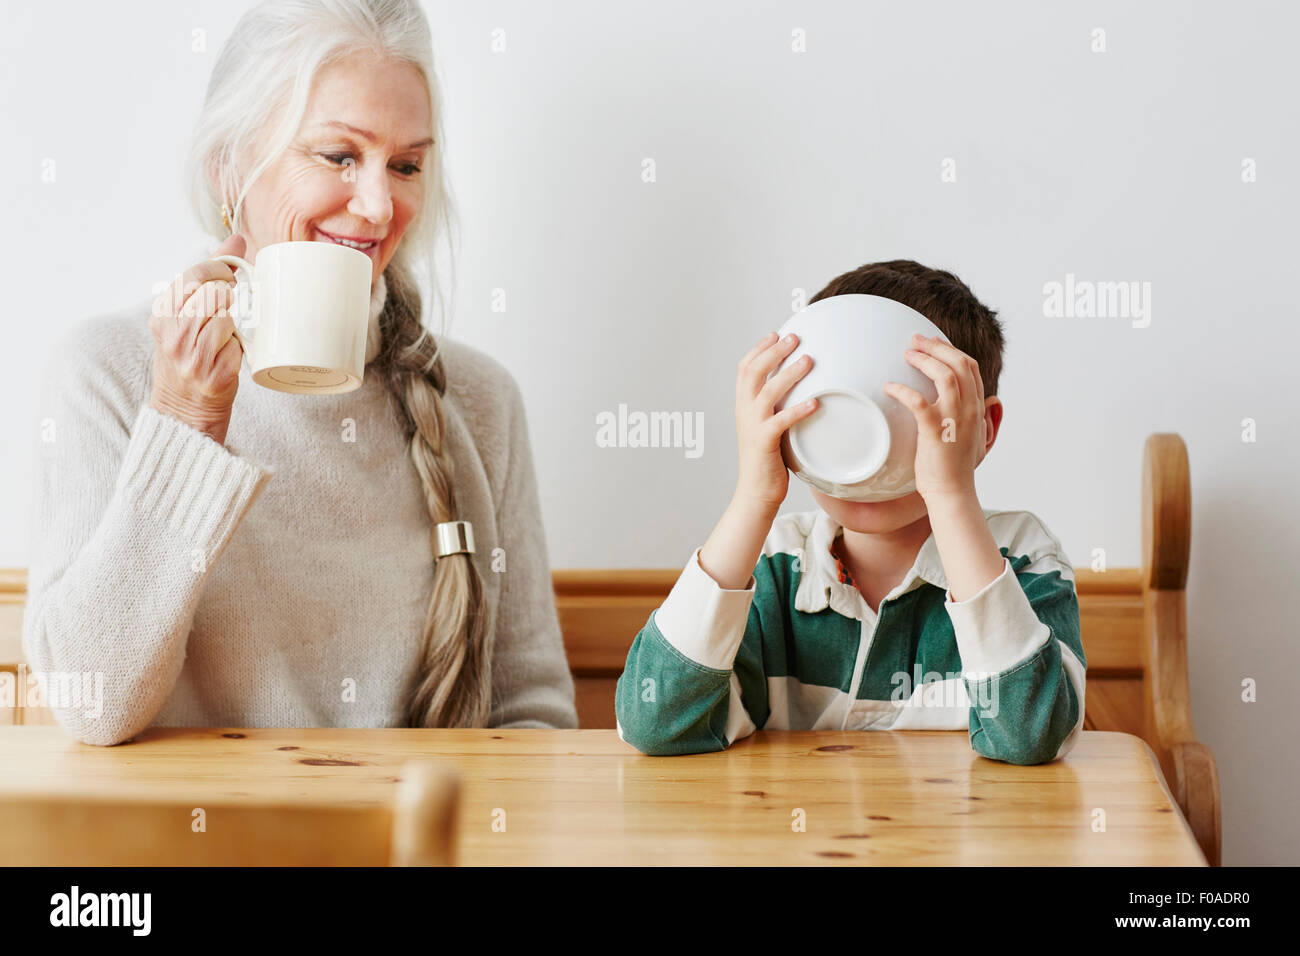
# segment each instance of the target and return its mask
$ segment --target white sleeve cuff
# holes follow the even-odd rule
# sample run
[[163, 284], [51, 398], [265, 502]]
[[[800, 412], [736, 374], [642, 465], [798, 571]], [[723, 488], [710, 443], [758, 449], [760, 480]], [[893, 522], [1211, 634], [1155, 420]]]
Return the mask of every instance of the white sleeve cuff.
[[1002, 573], [975, 595], [963, 602], [952, 602], [950, 592], [945, 594], [945, 607], [952, 622], [964, 676], [973, 680], [1000, 674], [1027, 659], [1044, 646], [1051, 636], [1050, 629], [1038, 618], [1005, 556]]
[[654, 622], [663, 637], [679, 652], [691, 661], [718, 670], [731, 670], [744, 636], [749, 612], [756, 586], [752, 574], [745, 590], [729, 590], [721, 588], [699, 563], [700, 548], [697, 548], [663, 604], [653, 613]]
[[234, 455], [222, 444], [172, 416], [159, 412], [147, 403], [139, 408], [116, 484], [116, 490], [165, 523], [172, 530], [194, 544], [222, 546], [274, 474], [251, 461]]

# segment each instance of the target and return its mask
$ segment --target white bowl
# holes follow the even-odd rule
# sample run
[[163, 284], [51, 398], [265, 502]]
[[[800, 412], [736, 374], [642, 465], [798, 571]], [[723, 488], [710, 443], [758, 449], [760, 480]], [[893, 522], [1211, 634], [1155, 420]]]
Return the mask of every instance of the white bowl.
[[809, 485], [833, 497], [854, 501], [884, 501], [901, 497], [915, 490], [916, 422], [911, 411], [881, 390], [888, 380], [912, 387], [932, 403], [939, 393], [932, 381], [903, 358], [915, 333], [949, 341], [923, 314], [894, 300], [876, 295], [849, 294], [827, 297], [797, 312], [781, 328], [779, 334], [796, 333], [800, 343], [775, 372], [808, 353], [815, 363], [809, 372], [777, 403], [776, 410], [816, 397], [820, 407], [782, 435], [782, 455], [790, 470]]

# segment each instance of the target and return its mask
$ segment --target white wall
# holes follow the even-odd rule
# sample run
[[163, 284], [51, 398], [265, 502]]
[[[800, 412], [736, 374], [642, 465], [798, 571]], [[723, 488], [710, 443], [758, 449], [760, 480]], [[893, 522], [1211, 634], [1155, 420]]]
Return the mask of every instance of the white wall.
[[[957, 271], [1006, 321], [1003, 432], [977, 477], [985, 506], [1029, 508], [1045, 519], [1080, 566], [1102, 547], [1111, 567], [1138, 564], [1140, 450], [1149, 432], [1178, 431], [1191, 452], [1194, 528], [1189, 593], [1192, 682], [1198, 735], [1216, 751], [1223, 789], [1226, 863], [1300, 863], [1300, 830], [1288, 804], [1300, 778], [1295, 711], [1286, 688], [1299, 658], [1288, 606], [1300, 557], [1295, 424], [1297, 151], [1297, 7], [1283, 3], [998, 3], [556, 2], [428, 3], [447, 100], [449, 166], [463, 227], [455, 335], [496, 355], [518, 378], [526, 399], [554, 567], [677, 566], [701, 543], [731, 494], [736, 457], [731, 408], [735, 362], [754, 340], [786, 319], [796, 287], [812, 294], [834, 275], [873, 259], [907, 257]], [[0, 9], [0, 97], [6, 146], [0, 153], [0, 256], [8, 299], [0, 483], [0, 567], [25, 565], [33, 402], [39, 358], [69, 322], [137, 300], [207, 251], [180, 192], [179, 155], [218, 48], [247, 3], [166, 3], [4, 4]], [[631, 408], [704, 414], [703, 451], [596, 447], [597, 413]], [[1046, 318], [1043, 287], [1071, 273], [1081, 280], [1151, 283], [1149, 326], [1128, 318]], [[1242, 679], [1258, 681], [1259, 702], [1241, 703]], [[814, 507], [798, 482], [787, 508]], [[207, 52], [191, 51], [193, 29], [207, 30]], [[1242, 442], [1242, 419], [1257, 421], [1257, 442]], [[492, 289], [506, 290], [506, 312], [492, 311]], [[641, 181], [643, 159], [656, 161], [656, 182]], [[40, 181], [45, 159], [56, 160], [56, 182]], [[504, 29], [506, 52], [491, 52], [493, 29]], [[1243, 183], [1244, 159], [1255, 160], [1258, 181]], [[791, 50], [794, 30], [806, 30], [806, 53]], [[1095, 28], [1105, 29], [1105, 52], [1092, 52]], [[950, 157], [957, 181], [940, 178]]]

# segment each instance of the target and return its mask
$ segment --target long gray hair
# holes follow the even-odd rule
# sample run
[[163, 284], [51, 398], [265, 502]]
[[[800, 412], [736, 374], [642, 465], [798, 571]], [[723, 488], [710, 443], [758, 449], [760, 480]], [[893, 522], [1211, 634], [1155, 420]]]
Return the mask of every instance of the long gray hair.
[[[427, 19], [415, 0], [266, 0], [243, 15], [217, 57], [186, 162], [192, 205], [205, 231], [221, 239], [226, 235], [221, 216], [223, 198], [229, 205], [237, 232], [243, 200], [252, 184], [290, 142], [302, 122], [314, 78], [321, 68], [359, 50], [414, 64], [428, 82], [435, 141], [423, 170], [424, 199], [384, 272], [388, 295], [379, 321], [383, 344], [369, 371], [380, 376], [393, 397], [423, 491], [431, 526], [458, 519], [450, 461], [445, 449], [445, 418], [442, 401], [447, 384], [435, 337], [424, 325], [417, 271], [426, 273], [445, 329], [446, 314], [437, 265], [437, 243], [444, 237], [454, 267], [453, 214], [443, 169], [441, 104]], [[491, 710], [492, 630], [487, 621], [482, 581], [468, 554], [436, 558], [424, 630], [420, 666], [407, 693], [406, 721], [409, 726], [486, 726]], [[260, 155], [253, 155], [262, 133], [271, 133]]]

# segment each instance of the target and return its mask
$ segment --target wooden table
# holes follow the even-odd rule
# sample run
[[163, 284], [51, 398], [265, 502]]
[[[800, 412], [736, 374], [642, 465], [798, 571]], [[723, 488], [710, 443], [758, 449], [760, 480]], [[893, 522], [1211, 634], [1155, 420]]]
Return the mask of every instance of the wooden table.
[[[392, 799], [395, 769], [412, 756], [436, 756], [455, 765], [463, 776], [459, 850], [461, 864], [713, 864], [1205, 865], [1205, 861], [1145, 742], [1121, 733], [1086, 732], [1065, 760], [1038, 766], [1018, 766], [987, 760], [972, 752], [965, 732], [759, 732], [723, 753], [663, 758], [643, 757], [610, 731], [355, 729], [151, 729], [129, 744], [107, 748], [80, 744], [58, 727], [0, 727], [0, 790], [44, 793], [164, 793], [174, 796], [286, 796], [380, 804]], [[1095, 827], [1104, 811], [1104, 833]]]

